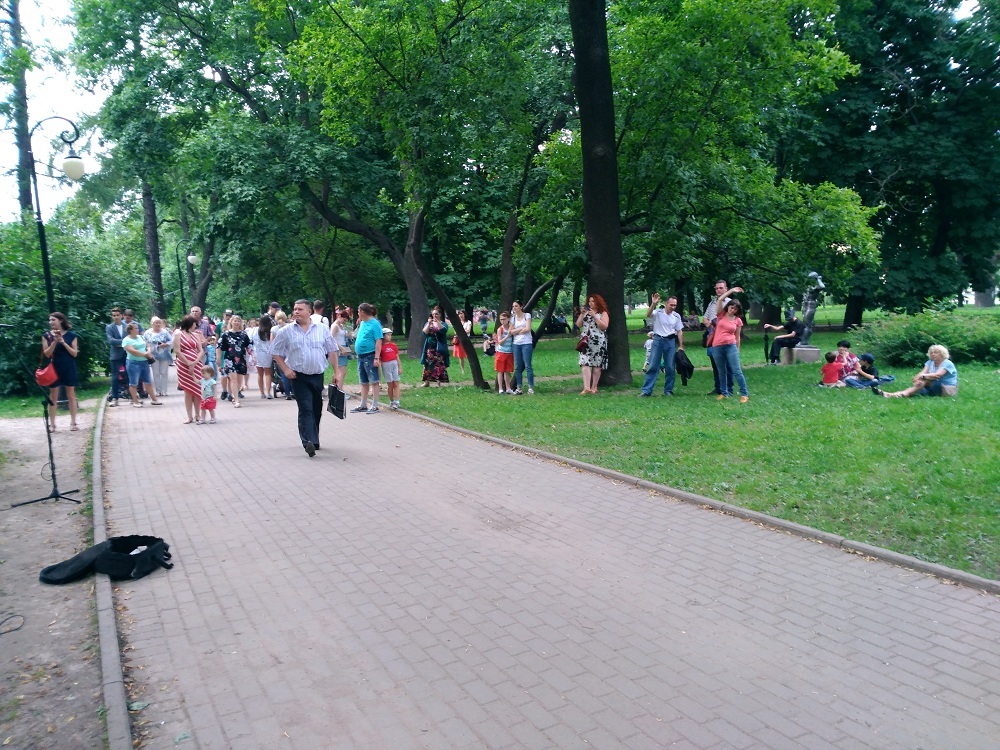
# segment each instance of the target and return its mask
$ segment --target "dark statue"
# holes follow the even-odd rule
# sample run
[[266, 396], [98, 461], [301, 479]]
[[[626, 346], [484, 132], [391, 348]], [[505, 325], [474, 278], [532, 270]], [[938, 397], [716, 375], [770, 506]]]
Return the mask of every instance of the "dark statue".
[[817, 306], [825, 286], [820, 275], [814, 271], [808, 274], [808, 278], [812, 281], [812, 285], [806, 291], [803, 296], [802, 301], [804, 331], [798, 347], [805, 347], [810, 346], [809, 342], [812, 334], [814, 318]]

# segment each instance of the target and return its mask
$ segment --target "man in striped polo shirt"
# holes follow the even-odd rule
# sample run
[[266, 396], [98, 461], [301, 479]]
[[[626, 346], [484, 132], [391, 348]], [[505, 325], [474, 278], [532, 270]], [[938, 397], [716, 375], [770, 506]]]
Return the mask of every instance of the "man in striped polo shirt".
[[312, 458], [319, 447], [319, 425], [323, 410], [322, 398], [324, 374], [328, 364], [336, 365], [339, 347], [327, 327], [313, 323], [310, 316], [313, 312], [312, 303], [304, 298], [295, 301], [292, 312], [293, 324], [285, 326], [277, 332], [272, 345], [272, 357], [287, 378], [294, 381], [294, 395], [298, 409], [298, 432], [305, 452]]

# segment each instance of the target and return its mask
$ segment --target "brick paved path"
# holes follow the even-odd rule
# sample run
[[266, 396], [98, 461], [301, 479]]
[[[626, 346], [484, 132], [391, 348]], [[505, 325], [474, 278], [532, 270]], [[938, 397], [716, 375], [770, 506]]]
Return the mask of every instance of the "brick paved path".
[[104, 447], [109, 525], [114, 533], [156, 533], [170, 542], [177, 567], [117, 588], [128, 668], [147, 707], [133, 715], [144, 748], [665, 748], [997, 748], [1000, 744], [1000, 599], [776, 531], [390, 413], [323, 419], [321, 452], [310, 461], [296, 442], [294, 403], [248, 398], [240, 411], [224, 405], [218, 425], [182, 425], [181, 396], [174, 390], [165, 407], [108, 409]]

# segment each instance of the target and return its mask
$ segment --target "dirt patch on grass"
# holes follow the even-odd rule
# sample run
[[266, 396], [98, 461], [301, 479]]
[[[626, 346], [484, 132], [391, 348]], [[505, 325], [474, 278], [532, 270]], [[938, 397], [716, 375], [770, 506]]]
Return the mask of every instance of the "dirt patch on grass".
[[[0, 622], [0, 747], [28, 750], [90, 750], [105, 747], [101, 683], [93, 577], [63, 586], [42, 585], [37, 578], [42, 567], [63, 561], [91, 545], [92, 521], [84, 506], [62, 500], [49, 500], [11, 509], [10, 505], [50, 494], [51, 486], [45, 430], [40, 416], [30, 419], [0, 420], [0, 449], [5, 459], [0, 462]], [[74, 496], [86, 502], [84, 464], [94, 413], [90, 410], [79, 415], [80, 432], [68, 432], [68, 415], [59, 414], [59, 431], [52, 436], [60, 491], [80, 488]]]

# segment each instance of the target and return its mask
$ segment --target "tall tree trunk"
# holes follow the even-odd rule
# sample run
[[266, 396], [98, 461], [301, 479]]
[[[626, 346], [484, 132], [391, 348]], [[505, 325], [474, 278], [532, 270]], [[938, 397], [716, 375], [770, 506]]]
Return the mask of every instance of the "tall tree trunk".
[[504, 237], [501, 261], [500, 284], [500, 311], [510, 311], [516, 294], [516, 271], [513, 261], [515, 243], [520, 234], [520, 229], [517, 211], [511, 211]]
[[[468, 356], [468, 362], [475, 386], [484, 390], [490, 389], [483, 377], [478, 351], [460, 323], [455, 305], [447, 293], [437, 282], [424, 263], [422, 253], [422, 248], [425, 223], [425, 211], [422, 209], [410, 215], [406, 254], [419, 273], [421, 278], [437, 299], [446, 317], [451, 321], [460, 344]], [[413, 326], [423, 339], [422, 327]]]
[[865, 295], [853, 294], [848, 296], [846, 305], [844, 321], [844, 329], [845, 331], [862, 325], [862, 318], [865, 307]]
[[32, 210], [31, 172], [33, 155], [31, 150], [27, 94], [26, 73], [24, 66], [18, 62], [22, 59], [17, 53], [24, 49], [23, 36], [19, 11], [19, 0], [9, 0], [8, 7], [11, 32], [11, 45], [15, 54], [10, 57], [16, 67], [13, 73], [11, 82], [13, 89], [10, 99], [18, 159], [17, 172], [18, 200], [21, 213]]
[[[422, 247], [424, 215], [422, 211], [410, 214], [407, 244], [403, 255], [400, 273], [409, 297], [411, 321], [425, 321], [430, 311], [430, 307], [426, 291], [429, 286], [425, 287], [426, 280], [418, 266], [418, 260], [414, 255], [414, 249], [419, 254]], [[407, 337], [407, 356], [411, 359], [420, 359], [424, 337], [421, 325], [411, 325]], [[421, 245], [412, 244], [411, 237], [419, 238]], [[441, 298], [435, 293], [440, 302]], [[419, 226], [415, 223], [419, 221]]]
[[[363, 237], [381, 249], [393, 264], [406, 288], [409, 299], [409, 321], [407, 343], [407, 356], [411, 359], [419, 359], [423, 342], [422, 325], [412, 325], [412, 321], [422, 321], [426, 319], [430, 309], [426, 291], [420, 274], [408, 249], [400, 250], [389, 236], [377, 229], [353, 217], [344, 216], [335, 210], [314, 191], [308, 183], [302, 182], [299, 186], [300, 194], [330, 225]], [[422, 241], [423, 227], [414, 227], [413, 222], [418, 219], [423, 222], [423, 212], [414, 212], [410, 217], [410, 225], [408, 229], [408, 237], [418, 230]]]
[[575, 73], [575, 89], [580, 112], [583, 177], [583, 209], [586, 241], [590, 260], [588, 293], [600, 293], [608, 304], [610, 321], [608, 329], [609, 367], [602, 375], [601, 382], [605, 384], [632, 384], [626, 316], [624, 310], [624, 262], [622, 253], [613, 94], [607, 32], [605, 0], [569, 0], [569, 12], [576, 64]]
[[764, 303], [761, 322], [770, 325], [779, 325], [783, 323], [783, 313], [780, 306], [770, 303]]
[[995, 287], [985, 291], [978, 291], [974, 292], [974, 306], [978, 308], [990, 308], [995, 306], [996, 302], [996, 289]]
[[166, 310], [163, 287], [156, 207], [151, 185], [143, 180], [142, 189], [143, 224], [145, 250], [148, 272], [153, 290], [152, 309], [155, 316], [162, 318], [166, 318]]

